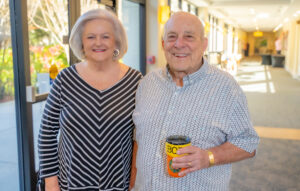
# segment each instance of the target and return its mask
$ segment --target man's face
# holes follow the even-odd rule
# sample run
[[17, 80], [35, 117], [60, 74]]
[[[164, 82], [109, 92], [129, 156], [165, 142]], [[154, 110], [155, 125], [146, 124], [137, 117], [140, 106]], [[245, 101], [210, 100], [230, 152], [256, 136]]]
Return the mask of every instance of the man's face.
[[190, 15], [175, 15], [167, 24], [164, 39], [162, 43], [165, 54], [166, 60], [169, 65], [172, 72], [182, 72], [188, 74], [196, 72], [201, 66], [203, 53], [207, 46], [207, 39], [202, 36], [200, 31], [203, 30], [201, 23], [198, 19], [193, 17]]

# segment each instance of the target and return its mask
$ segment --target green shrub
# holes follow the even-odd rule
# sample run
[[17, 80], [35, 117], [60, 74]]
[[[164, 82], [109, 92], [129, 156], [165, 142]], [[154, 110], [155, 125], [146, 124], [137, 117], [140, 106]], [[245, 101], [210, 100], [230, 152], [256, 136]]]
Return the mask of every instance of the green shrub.
[[[45, 73], [49, 72], [49, 67], [50, 69], [51, 64], [56, 64], [59, 70], [68, 66], [67, 58], [63, 48], [58, 45], [51, 45], [47, 46], [38, 46], [30, 47], [30, 62], [31, 84], [35, 87], [37, 80], [37, 73]], [[0, 49], [0, 101], [4, 99], [4, 98], [13, 99], [14, 93], [13, 65], [12, 50], [10, 47], [5, 49]]]

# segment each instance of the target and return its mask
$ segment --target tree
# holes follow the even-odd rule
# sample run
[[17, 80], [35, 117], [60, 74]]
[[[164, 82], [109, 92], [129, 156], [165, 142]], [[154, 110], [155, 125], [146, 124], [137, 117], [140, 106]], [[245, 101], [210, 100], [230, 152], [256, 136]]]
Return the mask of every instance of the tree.
[[31, 0], [28, 6], [28, 21], [29, 31], [33, 38], [30, 43], [36, 45], [44, 45], [57, 44], [64, 48], [65, 53], [67, 58], [69, 58], [69, 50], [68, 46], [63, 43], [63, 36], [68, 34], [68, 4], [67, 0]]

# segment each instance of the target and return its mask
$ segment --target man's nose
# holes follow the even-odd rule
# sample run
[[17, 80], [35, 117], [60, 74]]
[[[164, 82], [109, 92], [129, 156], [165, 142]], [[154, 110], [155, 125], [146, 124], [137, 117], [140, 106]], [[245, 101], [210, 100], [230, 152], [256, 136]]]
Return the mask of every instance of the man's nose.
[[180, 37], [178, 38], [177, 39], [175, 43], [175, 47], [180, 48], [184, 46], [185, 44], [184, 39]]

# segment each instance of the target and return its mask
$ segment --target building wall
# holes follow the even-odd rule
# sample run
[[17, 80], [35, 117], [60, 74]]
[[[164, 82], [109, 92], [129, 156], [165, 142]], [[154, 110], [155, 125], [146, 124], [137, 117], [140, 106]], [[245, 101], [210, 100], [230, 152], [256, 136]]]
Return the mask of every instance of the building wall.
[[146, 56], [155, 56], [156, 60], [155, 64], [147, 64], [146, 69], [147, 73], [157, 68], [159, 68], [165, 66], [166, 62], [163, 51], [161, 43], [161, 39], [163, 32], [163, 24], [159, 23], [158, 20], [158, 14], [159, 6], [167, 5], [168, 4], [168, 0], [152, 0], [150, 1], [146, 1]]
[[[252, 32], [246, 32], [239, 29], [235, 29], [235, 35], [233, 35], [239, 39], [237, 40], [238, 48], [234, 53], [243, 55], [243, 49], [245, 49], [248, 42], [249, 44], [249, 56], [257, 55], [265, 53], [276, 54], [275, 46], [275, 42], [276, 38], [283, 35], [285, 39], [283, 46], [282, 54], [286, 55], [286, 63], [285, 68], [296, 78], [300, 78], [300, 22], [298, 25], [296, 20], [300, 20], [300, 16], [295, 20], [290, 22], [284, 25], [283, 29], [276, 32], [263, 32], [263, 37], [254, 37]], [[168, 0], [153, 0], [149, 1], [146, 1], [146, 56], [155, 56], [156, 61], [155, 64], [147, 64], [146, 69], [147, 73], [155, 69], [166, 66], [166, 62], [164, 54], [161, 43], [161, 39], [163, 34], [163, 28], [164, 24], [158, 22], [158, 16], [159, 6], [168, 5]], [[202, 20], [204, 24], [208, 24], [208, 17], [209, 9], [204, 7], [198, 9], [198, 17]], [[223, 37], [224, 41], [223, 45], [225, 51], [228, 47], [226, 41], [227, 39], [226, 32], [223, 32]], [[226, 22], [226, 20], [219, 20], [219, 25], [224, 25]], [[211, 32], [207, 29], [205, 32], [206, 36]], [[234, 50], [234, 43], [232, 43], [232, 53]], [[232, 26], [229, 25], [229, 31], [231, 31]], [[258, 46], [258, 44], [265, 44], [265, 46]], [[264, 40], [266, 42], [260, 42]]]
[[284, 26], [281, 34], [286, 41], [286, 53], [285, 51], [286, 59], [285, 66], [286, 70], [290, 72], [293, 77], [297, 79], [300, 79], [300, 16], [298, 16], [295, 20], [291, 21]]
[[[267, 53], [271, 53], [269, 54], [275, 53], [275, 43], [276, 37], [275, 33], [271, 32], [263, 32], [263, 36], [261, 37], [255, 37], [253, 36], [253, 32], [248, 32], [247, 35], [248, 42], [250, 46], [249, 51], [249, 56], [257, 55]], [[268, 41], [266, 46], [261, 46], [259, 48], [256, 44], [262, 43], [260, 42], [264, 40]], [[258, 47], [258, 51], [255, 51], [255, 47]]]

